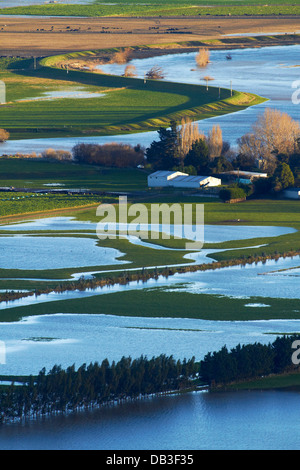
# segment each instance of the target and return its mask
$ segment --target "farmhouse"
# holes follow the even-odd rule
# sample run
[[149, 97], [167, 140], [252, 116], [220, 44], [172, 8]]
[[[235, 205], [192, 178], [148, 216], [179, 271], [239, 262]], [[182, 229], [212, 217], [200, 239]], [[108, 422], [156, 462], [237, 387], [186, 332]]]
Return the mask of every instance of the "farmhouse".
[[200, 188], [220, 186], [221, 184], [221, 179], [210, 176], [198, 176], [190, 175], [177, 171], [156, 171], [156, 172], [148, 176], [148, 187], [173, 187], [191, 189], [196, 189]]
[[283, 193], [284, 196], [288, 198], [293, 199], [300, 200], [300, 188], [287, 188]]

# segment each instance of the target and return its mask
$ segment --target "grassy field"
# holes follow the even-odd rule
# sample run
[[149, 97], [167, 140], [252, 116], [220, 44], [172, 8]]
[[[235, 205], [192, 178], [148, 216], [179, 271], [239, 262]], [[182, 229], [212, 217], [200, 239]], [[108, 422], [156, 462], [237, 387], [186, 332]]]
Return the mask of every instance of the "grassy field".
[[[141, 290], [135, 290], [124, 292], [103, 294], [69, 300], [59, 300], [40, 303], [26, 307], [18, 307], [1, 310], [0, 321], [16, 321], [24, 316], [62, 313], [77, 314], [75, 313], [118, 315], [124, 316], [139, 317], [184, 318], [192, 318], [215, 321], [247, 321], [281, 319], [300, 319], [299, 300], [295, 299], [279, 299], [252, 297], [251, 299], [236, 299], [214, 295], [202, 294], [197, 295], [185, 292], [165, 292], [159, 288]], [[250, 307], [244, 307], [249, 302], [269, 304], [272, 308]]]
[[237, 383], [233, 385], [226, 386], [226, 390], [230, 391], [231, 390], [261, 390], [284, 389], [295, 389], [299, 390], [300, 384], [300, 373], [291, 373], [287, 374], [277, 375], [265, 377], [256, 380], [246, 381], [242, 383]]
[[127, 2], [123, 0], [119, 0], [113, 4], [104, 4], [98, 0], [91, 4], [83, 5], [64, 5], [57, 4], [22, 7], [16, 7], [0, 9], [0, 14], [13, 15], [34, 15], [57, 16], [83, 16], [87, 17], [124, 16], [172, 16], [176, 15], [189, 16], [199, 16], [214, 15], [218, 16], [235, 15], [258, 15], [262, 16], [273, 15], [298, 15], [300, 11], [299, 4], [294, 2], [285, 2], [281, 0], [271, 0], [267, 5], [261, 0], [250, 0], [250, 2], [246, 2], [223, 0], [216, 0], [201, 2], [194, 2], [190, 0], [184, 0], [183, 2], [166, 0], [159, 2], [156, 0], [151, 0], [146, 4], [142, 4], [137, 1], [133, 1]]
[[38, 212], [47, 212], [62, 209], [75, 207], [96, 205], [100, 204], [103, 200], [100, 196], [71, 194], [49, 194], [27, 193], [20, 192], [16, 193], [6, 192], [0, 192], [0, 217], [2, 217], [19, 214], [26, 214]]
[[[50, 161], [40, 159], [32, 160], [17, 158], [8, 158], [0, 157], [0, 187], [6, 187], [11, 186], [16, 188], [47, 189], [47, 184], [51, 190], [51, 185], [59, 184], [61, 189], [84, 189], [107, 192], [124, 192], [143, 191], [147, 189], [147, 172], [139, 169], [133, 169], [103, 168], [90, 165], [78, 164]], [[0, 217], [4, 215], [1, 211], [6, 204], [0, 204]], [[10, 214], [16, 213], [12, 205]], [[0, 201], [3, 199], [0, 192]], [[13, 193], [10, 197], [14, 197]]]
[[[22, 65], [18, 62], [18, 69], [0, 71], [0, 79], [6, 83], [7, 95], [7, 104], [0, 106], [0, 127], [7, 129], [11, 135], [11, 139], [121, 134], [155, 130], [162, 126], [168, 126], [171, 119], [180, 121], [182, 117], [189, 116], [194, 121], [241, 110], [264, 101], [264, 99], [252, 94], [234, 91], [232, 98], [228, 89], [221, 89], [221, 99], [219, 99], [219, 89], [210, 86], [208, 92], [205, 86], [180, 84], [163, 81], [148, 80], [145, 85], [144, 80], [78, 71], [69, 71], [47, 66], [55, 63], [55, 58], [43, 60], [43, 66], [36, 71], [29, 68], [21, 69]], [[79, 91], [99, 93], [99, 97], [87, 98], [80, 98]], [[56, 99], [43, 99], [43, 93], [56, 92]], [[74, 98], [60, 98], [61, 94], [73, 90]], [[3, 69], [6, 62], [2, 62]]]

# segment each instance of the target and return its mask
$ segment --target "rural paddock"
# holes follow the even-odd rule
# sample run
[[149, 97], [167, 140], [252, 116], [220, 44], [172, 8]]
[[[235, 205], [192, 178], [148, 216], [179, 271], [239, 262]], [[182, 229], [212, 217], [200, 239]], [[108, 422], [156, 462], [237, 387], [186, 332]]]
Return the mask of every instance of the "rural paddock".
[[207, 39], [222, 38], [223, 35], [253, 33], [292, 33], [300, 30], [300, 21], [298, 17], [230, 17], [177, 17], [155, 18], [134, 18], [116, 17], [93, 18], [17, 17], [11, 17], [1, 16], [0, 21], [0, 55], [42, 56], [80, 50], [101, 49], [113, 47], [132, 46], [147, 44], [165, 44], [183, 41], [199, 41]]

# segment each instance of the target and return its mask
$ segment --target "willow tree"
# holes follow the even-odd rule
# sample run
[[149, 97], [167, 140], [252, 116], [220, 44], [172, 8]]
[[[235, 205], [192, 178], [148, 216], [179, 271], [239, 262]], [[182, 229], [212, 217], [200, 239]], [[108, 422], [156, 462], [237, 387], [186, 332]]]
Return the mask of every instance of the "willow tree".
[[210, 54], [209, 50], [205, 48], [201, 48], [197, 54], [196, 55], [196, 62], [199, 67], [206, 67], [210, 60]]
[[238, 140], [239, 152], [244, 155], [254, 158], [261, 169], [268, 171], [272, 173], [278, 164], [277, 155], [284, 154], [290, 156], [296, 152], [298, 148], [298, 140], [300, 136], [300, 125], [298, 121], [292, 119], [287, 113], [272, 109], [267, 108], [263, 114], [259, 116], [257, 120], [252, 127], [252, 132], [248, 133]]
[[136, 71], [136, 67], [133, 65], [127, 65], [124, 72], [124, 76], [127, 77], [135, 77], [137, 76]]

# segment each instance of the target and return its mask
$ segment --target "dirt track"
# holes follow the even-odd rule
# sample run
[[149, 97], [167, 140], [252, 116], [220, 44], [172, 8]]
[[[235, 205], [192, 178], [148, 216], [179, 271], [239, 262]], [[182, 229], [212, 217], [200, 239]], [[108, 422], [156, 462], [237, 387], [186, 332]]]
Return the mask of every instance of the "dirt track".
[[124, 46], [129, 46], [151, 44], [164, 44], [174, 42], [220, 38], [225, 34], [249, 33], [257, 33], [294, 32], [300, 30], [300, 17], [242, 17], [238, 18], [220, 17], [183, 17], [161, 18], [18, 18], [1, 16], [0, 21], [0, 55], [43, 56], [66, 52]]

